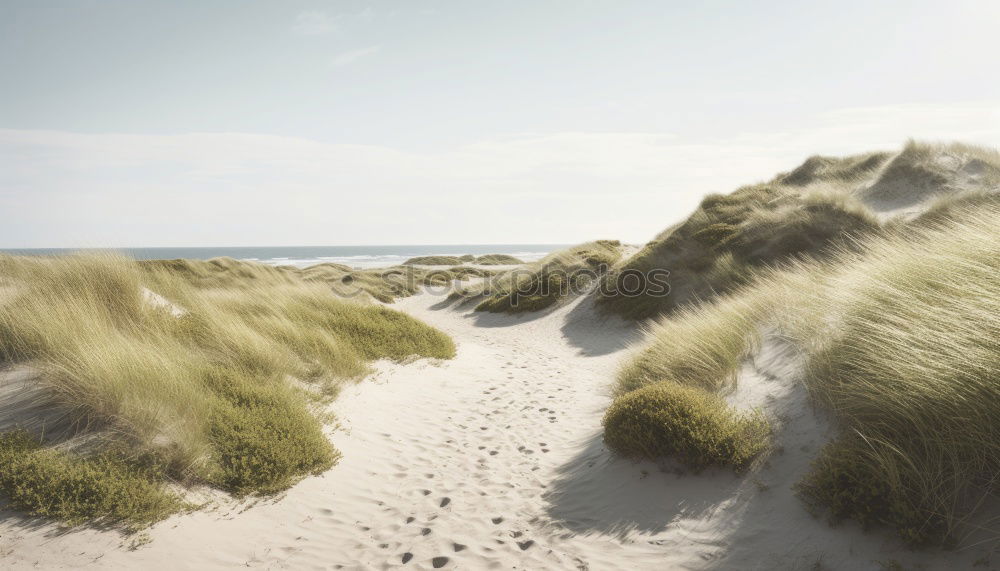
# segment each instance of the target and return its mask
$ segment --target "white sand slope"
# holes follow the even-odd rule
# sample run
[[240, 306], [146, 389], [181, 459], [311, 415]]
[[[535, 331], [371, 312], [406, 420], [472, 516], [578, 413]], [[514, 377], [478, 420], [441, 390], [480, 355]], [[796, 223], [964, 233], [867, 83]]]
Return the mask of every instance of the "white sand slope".
[[795, 380], [796, 358], [790, 348], [774, 339], [745, 370], [731, 401], [740, 406], [762, 406], [781, 419], [777, 453], [758, 471], [740, 478], [726, 471], [684, 474], [650, 463], [637, 463], [612, 457], [601, 442], [600, 419], [609, 401], [607, 391], [625, 343], [635, 335], [633, 326], [595, 318], [586, 299], [541, 316], [483, 315], [443, 308], [442, 298], [424, 294], [398, 302], [397, 306], [455, 336], [459, 354], [453, 361], [383, 365], [374, 377], [348, 389], [333, 406], [343, 425], [330, 433], [345, 458], [325, 475], [306, 479], [277, 501], [232, 505], [173, 517], [149, 530], [150, 543], [92, 529], [60, 533], [58, 528], [7, 512], [0, 515], [0, 568], [42, 568], [201, 569], [242, 566], [271, 569], [878, 569], [894, 559], [914, 569], [967, 568], [978, 553], [908, 552], [886, 533], [865, 534], [850, 525], [835, 529], [809, 515], [790, 489], [826, 437], [826, 427], [812, 412]]

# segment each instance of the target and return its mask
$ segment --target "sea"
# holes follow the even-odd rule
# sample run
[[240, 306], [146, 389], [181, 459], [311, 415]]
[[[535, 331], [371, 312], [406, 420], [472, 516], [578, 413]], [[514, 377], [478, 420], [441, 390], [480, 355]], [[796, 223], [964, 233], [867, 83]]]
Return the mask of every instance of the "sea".
[[[431, 255], [460, 255], [509, 254], [525, 261], [535, 261], [554, 251], [567, 247], [567, 244], [477, 244], [473, 245], [390, 245], [334, 246], [275, 246], [243, 247], [145, 247], [108, 249], [102, 251], [114, 251], [138, 259], [207, 259], [226, 257], [275, 265], [302, 267], [329, 262], [347, 265], [356, 268], [372, 268], [399, 265], [411, 257]], [[76, 252], [81, 250], [66, 248], [40, 248], [36, 249], [0, 249], [0, 252], [16, 255], [58, 255]]]

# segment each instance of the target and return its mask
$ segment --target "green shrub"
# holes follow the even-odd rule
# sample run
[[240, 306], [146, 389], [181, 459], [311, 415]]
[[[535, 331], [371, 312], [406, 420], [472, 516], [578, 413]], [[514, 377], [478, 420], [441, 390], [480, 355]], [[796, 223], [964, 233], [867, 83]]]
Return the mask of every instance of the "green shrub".
[[834, 519], [854, 519], [866, 527], [882, 524], [895, 528], [903, 539], [912, 544], [921, 544], [938, 541], [947, 535], [947, 519], [924, 500], [930, 499], [901, 482], [894, 486], [888, 476], [895, 467], [882, 463], [879, 447], [855, 435], [843, 437], [825, 446], [818, 457], [812, 464], [810, 472], [795, 486], [802, 497], [816, 509], [826, 508]]
[[222, 398], [215, 401], [211, 417], [210, 432], [220, 471], [212, 479], [221, 488], [238, 495], [253, 493], [273, 493], [288, 487], [304, 474], [321, 472], [331, 467], [340, 455], [326, 438], [317, 419], [309, 413], [304, 404], [283, 391], [275, 390], [274, 385], [249, 385], [231, 373], [220, 371], [212, 375], [212, 387]]
[[154, 466], [147, 466], [116, 451], [108, 451], [92, 457], [78, 457], [65, 452], [43, 448], [39, 441], [25, 431], [0, 432], [0, 486], [14, 508], [33, 514], [57, 519], [73, 526], [87, 522], [101, 524], [140, 527], [162, 519], [183, 507], [179, 499], [163, 489], [159, 482], [163, 476]]
[[604, 416], [604, 439], [611, 450], [628, 457], [654, 459], [662, 457], [673, 458], [695, 469], [699, 469], [714, 465], [729, 466], [739, 470], [747, 467], [751, 461], [768, 447], [770, 429], [766, 419], [760, 412], [738, 413], [718, 396], [699, 388], [685, 386], [666, 380], [617, 397]]

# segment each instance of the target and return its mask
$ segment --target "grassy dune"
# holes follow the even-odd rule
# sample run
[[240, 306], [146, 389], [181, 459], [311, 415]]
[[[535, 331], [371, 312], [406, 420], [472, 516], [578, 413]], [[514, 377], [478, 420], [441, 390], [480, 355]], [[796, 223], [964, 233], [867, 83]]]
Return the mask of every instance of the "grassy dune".
[[[975, 198], [985, 192], [989, 194], [1000, 184], [1000, 159], [995, 151], [960, 144], [938, 145], [909, 142], [900, 153], [871, 153], [843, 158], [813, 157], [792, 171], [778, 175], [770, 181], [743, 187], [728, 195], [709, 195], [687, 220], [663, 232], [604, 279], [610, 294], [597, 300], [602, 309], [628, 318], [642, 319], [675, 312], [682, 307], [739, 289], [750, 281], [749, 276], [761, 269], [786, 265], [801, 259], [825, 259], [869, 236], [884, 235], [894, 227], [911, 222], [910, 210], [931, 204], [931, 210], [942, 211], [958, 201]], [[654, 269], [670, 270], [671, 293], [667, 296], [631, 296], [621, 294], [618, 280], [624, 271], [648, 272]], [[879, 220], [896, 211], [899, 215], [887, 224]]]
[[[672, 312], [684, 306], [712, 296], [732, 291], [745, 284], [752, 270], [787, 262], [804, 256], [824, 257], [860, 237], [877, 232], [881, 229], [875, 217], [848, 191], [861, 175], [878, 167], [886, 159], [881, 153], [843, 159], [813, 158], [794, 171], [766, 183], [744, 187], [728, 195], [712, 195], [705, 198], [697, 210], [684, 222], [664, 232], [605, 278], [609, 295], [598, 300], [602, 309], [630, 318], [639, 319]], [[621, 284], [616, 282], [624, 269], [645, 274], [654, 269], [669, 269], [671, 290], [669, 296], [632, 296], [620, 294]]]
[[203, 288], [220, 286], [231, 287], [253, 284], [277, 285], [284, 284], [300, 284], [304, 281], [324, 285], [342, 297], [369, 297], [385, 303], [392, 303], [396, 298], [412, 296], [423, 286], [448, 284], [455, 280], [488, 277], [502, 273], [496, 270], [460, 265], [454, 267], [429, 269], [406, 266], [397, 266], [386, 268], [355, 269], [341, 264], [329, 263], [318, 264], [301, 269], [289, 266], [275, 266], [226, 258], [218, 258], [210, 260], [189, 260], [185, 259], [140, 261], [136, 262], [146, 269], [165, 269], [184, 278], [192, 285]]
[[[25, 433], [6, 434], [0, 441], [0, 455], [11, 461], [0, 463], [0, 488], [20, 509], [73, 521], [106, 519], [130, 524], [147, 523], [182, 505], [163, 489], [162, 482], [205, 483], [236, 494], [267, 493], [284, 489], [306, 474], [326, 470], [338, 455], [324, 436], [314, 412], [316, 404], [334, 395], [343, 382], [363, 376], [370, 361], [382, 358], [401, 359], [410, 355], [450, 358], [455, 348], [448, 336], [403, 314], [375, 304], [337, 298], [326, 285], [299, 272], [233, 261], [197, 262], [137, 262], [113, 256], [74, 256], [55, 258], [0, 258], [0, 354], [7, 363], [25, 364], [39, 371], [47, 403], [63, 412], [58, 422], [71, 439], [53, 443]], [[104, 500], [96, 502], [69, 494], [74, 482], [91, 479]]]
[[538, 261], [456, 290], [451, 297], [477, 301], [476, 310], [498, 313], [517, 313], [538, 311], [552, 306], [569, 297], [574, 291], [579, 292], [601, 275], [608, 271], [621, 257], [621, 245], [618, 241], [600, 240], [586, 243], [553, 253]]
[[[939, 186], [933, 207], [904, 220], [889, 220], [861, 241], [829, 251], [824, 256], [752, 272], [741, 289], [661, 318], [651, 329], [641, 350], [620, 370], [613, 409], [638, 400], [653, 411], [669, 410], [645, 393], [669, 381], [710, 395], [731, 386], [744, 359], [755, 352], [762, 326], [773, 329], [797, 344], [806, 356], [804, 382], [811, 395], [837, 418], [841, 434], [820, 453], [798, 489], [808, 503], [837, 517], [891, 526], [912, 543], [948, 543], [960, 541], [982, 500], [997, 492], [995, 475], [1000, 472], [1000, 386], [996, 377], [1000, 356], [1000, 202], [961, 177], [971, 163], [975, 172], [992, 176], [1000, 161], [978, 166], [991, 153], [962, 146], [909, 146], [892, 161], [918, 156], [934, 164], [952, 164], [953, 176]], [[649, 455], [664, 455], [653, 433], [647, 433]], [[606, 422], [606, 437], [611, 443], [621, 438], [619, 426]], [[861, 188], [862, 195], [880, 184], [893, 188], [884, 174]], [[660, 420], [660, 430], [676, 430], [677, 414]], [[714, 435], [722, 429], [706, 421], [702, 427]], [[706, 447], [702, 461], [716, 454]], [[952, 156], [966, 157], [964, 161], [945, 161]], [[892, 203], [906, 202], [893, 193]], [[826, 168], [843, 163], [825, 162]]]
[[439, 255], [414, 257], [405, 261], [403, 265], [457, 266], [463, 264], [494, 265], [508, 265], [523, 264], [523, 261], [513, 256], [505, 254], [487, 254], [478, 257], [471, 255], [455, 256]]

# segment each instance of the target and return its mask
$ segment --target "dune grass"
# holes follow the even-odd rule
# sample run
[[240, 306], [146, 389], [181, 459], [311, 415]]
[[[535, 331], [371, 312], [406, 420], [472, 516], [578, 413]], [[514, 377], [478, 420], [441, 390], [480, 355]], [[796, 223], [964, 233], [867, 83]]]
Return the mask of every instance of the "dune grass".
[[[395, 299], [415, 295], [422, 286], [447, 285], [456, 280], [494, 276], [502, 271], [459, 264], [450, 268], [422, 268], [404, 265], [384, 268], [355, 269], [345, 265], [327, 262], [303, 268], [287, 266], [275, 266], [226, 258], [216, 258], [209, 260], [190, 260], [184, 259], [139, 261], [140, 266], [150, 271], [161, 269], [183, 278], [188, 283], [196, 288], [245, 287], [256, 284], [266, 286], [287, 285], [300, 285], [303, 281], [326, 286], [340, 297], [363, 299], [370, 298], [386, 303], [392, 303]], [[455, 257], [454, 263], [461, 264], [475, 258], [466, 259]]]
[[477, 257], [474, 263], [482, 265], [517, 265], [525, 263], [524, 261], [514, 256], [506, 254], [488, 254]]
[[714, 393], [698, 387], [686, 386], [670, 380], [649, 385], [623, 395], [616, 399], [603, 417], [604, 439], [611, 450], [627, 457], [650, 459], [669, 457], [695, 469], [701, 469], [710, 466], [730, 466], [737, 470], [745, 469], [752, 460], [767, 449], [769, 441], [769, 424], [765, 416], [758, 412], [741, 413], [736, 411]]
[[[814, 157], [790, 174], [778, 176], [770, 182], [743, 187], [728, 195], [709, 195], [686, 221], [667, 230], [605, 277], [602, 289], [608, 293], [598, 298], [598, 306], [606, 311], [632, 319], [644, 319], [674, 312], [686, 306], [736, 290], [748, 283], [754, 271], [786, 264], [805, 257], [824, 258], [866, 236], [882, 231], [879, 222], [850, 192], [857, 176], [876, 168], [885, 159], [877, 154], [837, 159]], [[655, 270], [669, 270], [670, 294], [665, 296], [627, 294], [621, 280], [630, 273], [646, 275]]]
[[579, 293], [596, 279], [608, 271], [621, 257], [621, 242], [610, 240], [599, 240], [586, 243], [553, 253], [534, 263], [498, 275], [491, 279], [482, 281], [471, 287], [457, 290], [452, 297], [463, 297], [469, 300], [479, 300], [475, 310], [497, 313], [522, 313], [538, 311], [555, 305], [574, 294]]
[[[109, 449], [129, 450], [167, 478], [183, 482], [205, 482], [236, 494], [269, 493], [285, 488], [303, 476], [329, 468], [338, 456], [324, 436], [313, 410], [317, 401], [333, 396], [344, 381], [364, 375], [368, 362], [379, 358], [400, 359], [412, 355], [449, 359], [455, 348], [448, 336], [403, 314], [375, 304], [337, 298], [328, 287], [281, 269], [236, 264], [254, 275], [226, 276], [201, 264], [138, 263], [120, 257], [95, 255], [52, 258], [0, 258], [0, 274], [8, 291], [0, 303], [0, 354], [7, 363], [26, 363], [41, 372], [41, 381], [54, 402], [69, 411], [63, 421], [100, 440], [96, 452], [68, 450], [61, 460], [38, 463], [37, 470], [77, 463], [84, 467]], [[76, 515], [93, 519], [112, 517], [101, 504], [86, 504]], [[16, 500], [19, 488], [4, 485], [2, 491]], [[148, 291], [155, 292], [169, 301], [151, 301]], [[40, 508], [31, 510], [47, 516], [62, 513]]]
[[910, 543], [956, 542], [982, 499], [994, 493], [1000, 462], [1000, 389], [996, 376], [1000, 354], [1000, 206], [988, 200], [958, 203], [930, 222], [875, 235], [851, 250], [843, 250], [824, 261], [803, 262], [754, 276], [752, 283], [737, 293], [689, 309], [656, 325], [635, 359], [624, 366], [619, 376], [616, 403], [666, 380], [699, 389], [723, 389], [752, 347], [761, 326], [775, 327], [806, 352], [804, 383], [816, 400], [834, 414], [842, 434], [823, 451], [799, 487], [805, 501], [836, 516], [895, 527]]
[[408, 259], [402, 264], [407, 265], [423, 265], [446, 266], [454, 266], [463, 263], [463, 261], [460, 256], [440, 255], [432, 255], [428, 256], [419, 256]]
[[647, 331], [645, 347], [622, 365], [618, 373], [614, 394], [622, 395], [646, 386], [668, 380], [718, 393], [733, 386], [740, 361], [754, 351], [759, 341], [758, 321], [767, 307], [763, 300], [749, 296], [734, 297], [720, 299], [711, 312], [689, 308], [670, 319], [662, 319]]
[[510, 265], [523, 264], [523, 261], [513, 256], [505, 254], [488, 254], [480, 256], [466, 255], [460, 256], [440, 255], [420, 256], [411, 258], [405, 261], [402, 265], [450, 266], [458, 266], [465, 263], [469, 264], [488, 265]]

